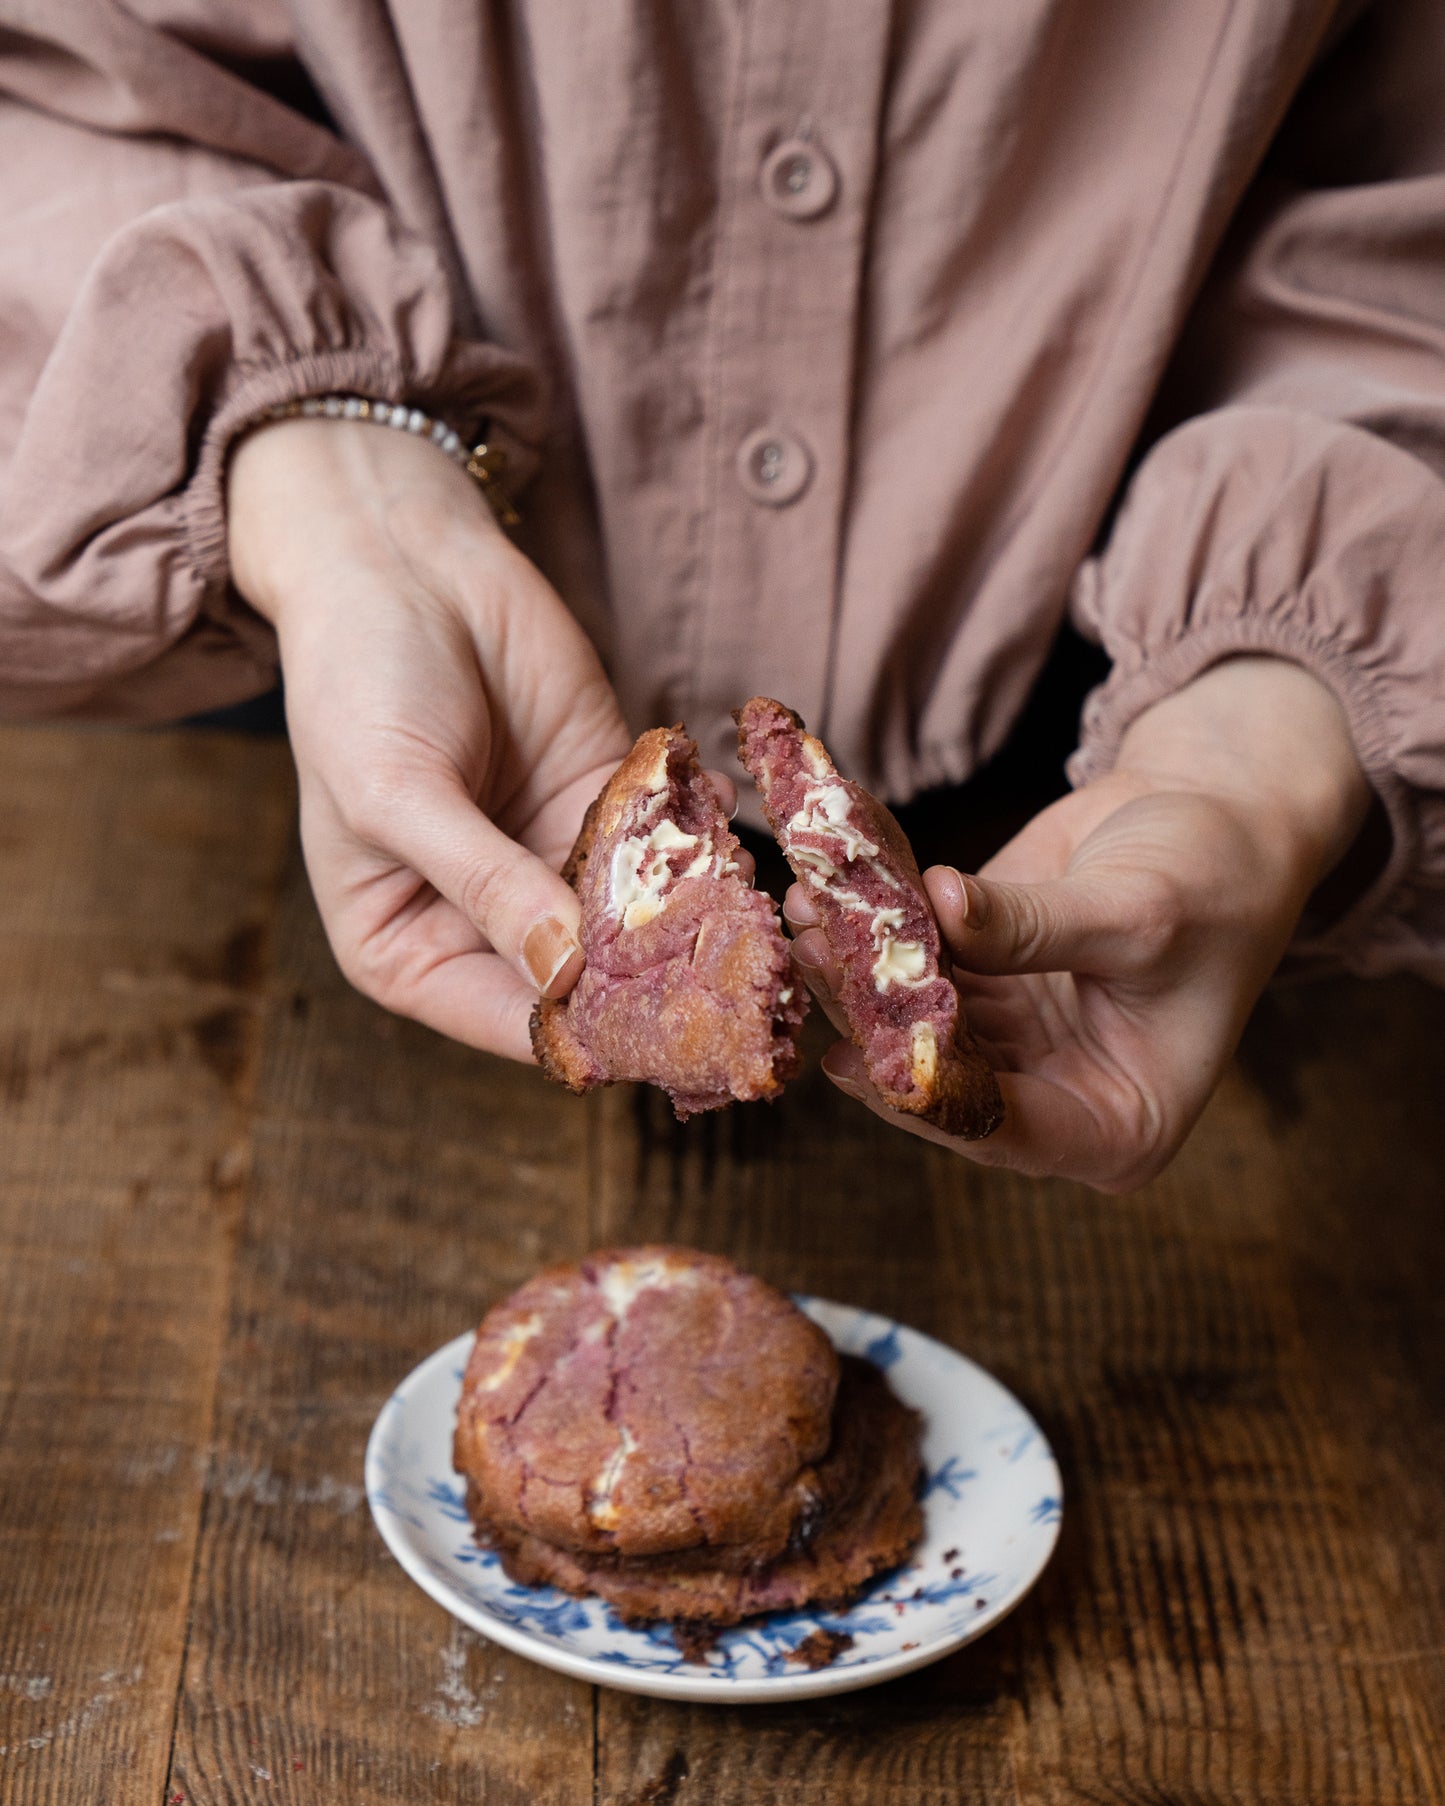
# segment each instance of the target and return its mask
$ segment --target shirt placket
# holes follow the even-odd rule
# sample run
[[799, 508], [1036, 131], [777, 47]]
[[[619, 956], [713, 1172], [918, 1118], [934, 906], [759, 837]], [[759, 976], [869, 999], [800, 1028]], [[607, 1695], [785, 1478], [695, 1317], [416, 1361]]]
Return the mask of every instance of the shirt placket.
[[708, 761], [730, 766], [736, 737], [728, 712], [756, 689], [767, 689], [823, 730], [849, 469], [849, 435], [860, 300], [888, 45], [887, 0], [781, 5], [752, 3], [742, 19], [732, 113], [725, 133], [714, 290], [706, 341], [708, 434], [704, 501], [705, 553], [687, 714]]

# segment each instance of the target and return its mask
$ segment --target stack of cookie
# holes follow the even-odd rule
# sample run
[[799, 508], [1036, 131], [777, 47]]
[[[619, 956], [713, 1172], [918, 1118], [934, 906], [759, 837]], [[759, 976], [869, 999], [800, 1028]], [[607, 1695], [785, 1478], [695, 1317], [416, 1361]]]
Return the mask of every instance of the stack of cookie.
[[882, 1374], [866, 1362], [838, 1355], [822, 1331], [781, 1293], [722, 1258], [666, 1245], [600, 1252], [578, 1265], [544, 1271], [491, 1311], [483, 1322], [465, 1375], [453, 1452], [480, 1540], [495, 1548], [514, 1580], [604, 1597], [627, 1621], [671, 1620], [685, 1646], [756, 1613], [849, 1600], [875, 1575], [902, 1562], [920, 1536], [918, 1416], [895, 1398]]

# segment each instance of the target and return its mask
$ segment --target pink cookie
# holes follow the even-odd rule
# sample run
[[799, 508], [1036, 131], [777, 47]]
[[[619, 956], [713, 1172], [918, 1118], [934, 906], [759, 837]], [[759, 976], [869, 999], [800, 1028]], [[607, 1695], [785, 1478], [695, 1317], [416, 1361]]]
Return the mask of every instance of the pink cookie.
[[740, 757], [758, 785], [769, 824], [797, 878], [807, 887], [843, 981], [839, 1002], [876, 1089], [891, 1108], [917, 1116], [952, 1135], [981, 1139], [1002, 1122], [1004, 1104], [991, 1066], [966, 1031], [956, 988], [940, 965], [940, 934], [908, 840], [887, 807], [860, 786], [841, 777], [824, 747], [793, 712], [767, 697], [754, 697], [738, 713]]
[[675, 727], [644, 732], [589, 811], [565, 871], [582, 904], [583, 975], [567, 1000], [540, 1002], [532, 1018], [532, 1045], [544, 1072], [578, 1092], [623, 1079], [654, 1083], [668, 1092], [679, 1118], [739, 1101], [775, 1097], [800, 1064], [796, 1041], [806, 1008], [806, 989], [796, 980], [774, 902], [751, 886], [736, 868], [737, 845], [685, 730]]

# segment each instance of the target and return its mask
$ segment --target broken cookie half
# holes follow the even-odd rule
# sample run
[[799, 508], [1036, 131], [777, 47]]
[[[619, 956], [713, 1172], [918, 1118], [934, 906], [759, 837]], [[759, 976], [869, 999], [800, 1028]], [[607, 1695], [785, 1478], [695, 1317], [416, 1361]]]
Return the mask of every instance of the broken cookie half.
[[739, 1100], [772, 1098], [799, 1067], [796, 1039], [806, 1011], [806, 989], [797, 981], [773, 900], [754, 889], [737, 865], [738, 846], [690, 739], [680, 725], [644, 732], [590, 809], [563, 874], [579, 894], [584, 972], [567, 999], [540, 1001], [532, 1017], [532, 1046], [546, 1073], [578, 1092], [621, 1080], [650, 1082], [668, 1091], [679, 1119]]
[[976, 1139], [990, 1134], [1003, 1119], [1003, 1101], [991, 1066], [965, 1030], [958, 993], [940, 962], [939, 931], [909, 843], [888, 808], [860, 786], [841, 777], [824, 747], [793, 712], [767, 697], [755, 697], [737, 712], [741, 761], [758, 784], [766, 817], [792, 869], [814, 900], [822, 930], [843, 978], [838, 1001], [875, 1087], [890, 1108], [918, 1116], [951, 1135]]

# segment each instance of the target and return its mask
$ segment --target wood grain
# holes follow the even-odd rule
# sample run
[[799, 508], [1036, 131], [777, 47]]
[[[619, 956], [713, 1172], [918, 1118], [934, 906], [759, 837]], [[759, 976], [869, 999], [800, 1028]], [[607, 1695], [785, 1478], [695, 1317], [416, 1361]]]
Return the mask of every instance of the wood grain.
[[0, 1797], [7, 1802], [158, 1802], [168, 1763], [237, 1207], [237, 1149], [243, 1146], [245, 1069], [254, 1031], [259, 959], [292, 816], [284, 748], [243, 746], [221, 736], [188, 737], [0, 731], [0, 1257]]
[[563, 1109], [537, 1074], [479, 1056], [386, 1015], [345, 988], [326, 949], [298, 861], [292, 868], [278, 923], [252, 1131], [253, 1163], [219, 1380], [213, 1478], [202, 1528], [172, 1786], [192, 1802], [505, 1803], [586, 1801], [593, 1785], [591, 1690], [520, 1661], [456, 1626], [390, 1562], [361, 1497], [362, 1454], [372, 1422], [397, 1380], [545, 1261], [578, 1256], [585, 1246], [587, 1110]]
[[[285, 751], [261, 741], [23, 731], [0, 737], [0, 1802], [421, 1802], [742, 1806], [742, 1802], [1152, 1806], [1396, 1806], [1445, 1802], [1445, 1209], [1445, 1125], [1437, 1077], [1445, 998], [1407, 981], [1277, 991], [1259, 1009], [1234, 1068], [1179, 1162], [1144, 1194], [1121, 1200], [982, 1172], [889, 1129], [836, 1095], [813, 1065], [778, 1104], [675, 1124], [661, 1096], [618, 1089], [583, 1101], [382, 1015], [336, 977], [291, 842]], [[361, 1500], [361, 1452], [377, 1408], [400, 1375], [540, 1265], [599, 1244], [660, 1237], [721, 1249], [778, 1282], [895, 1314], [979, 1358], [1034, 1406], [1065, 1466], [1066, 1515], [1059, 1553], [1037, 1590], [998, 1631], [933, 1668], [883, 1688], [784, 1709], [715, 1711], [589, 1690], [510, 1657], [452, 1623], [388, 1559]]]

